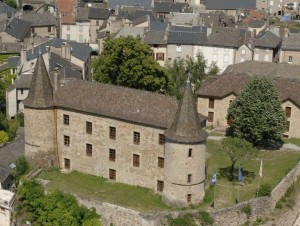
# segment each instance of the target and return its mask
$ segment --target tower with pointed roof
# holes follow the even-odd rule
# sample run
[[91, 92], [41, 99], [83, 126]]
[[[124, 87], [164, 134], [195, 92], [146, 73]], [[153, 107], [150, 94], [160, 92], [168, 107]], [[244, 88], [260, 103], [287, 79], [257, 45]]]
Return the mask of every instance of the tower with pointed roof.
[[48, 74], [42, 55], [39, 53], [36, 63], [34, 72], [30, 86], [30, 91], [28, 97], [23, 101], [24, 107], [25, 138], [25, 156], [29, 158], [31, 162], [34, 166], [48, 167], [53, 166], [58, 166], [58, 156], [56, 150], [56, 122], [54, 98], [54, 89]]
[[180, 103], [174, 119], [170, 128], [166, 129], [164, 134], [166, 139], [165, 148], [164, 186], [163, 195], [163, 199], [166, 204], [174, 206], [183, 207], [192, 204], [197, 204], [202, 201], [205, 193], [204, 186], [204, 182], [206, 178], [205, 166], [206, 164], [206, 140], [208, 136], [207, 132], [202, 129], [200, 125], [199, 115], [196, 109], [196, 104], [193, 95], [190, 82], [188, 81], [186, 85], [182, 99]]

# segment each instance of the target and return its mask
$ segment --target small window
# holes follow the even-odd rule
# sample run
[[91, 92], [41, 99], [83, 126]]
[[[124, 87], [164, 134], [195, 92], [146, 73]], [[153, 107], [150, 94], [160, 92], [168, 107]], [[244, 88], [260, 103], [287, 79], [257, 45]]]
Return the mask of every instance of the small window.
[[21, 94], [25, 93], [24, 92], [23, 88], [22, 90], [21, 88]]
[[79, 32], [83, 32], [83, 25], [79, 25]]
[[223, 62], [226, 63], [230, 62], [229, 61], [229, 55], [227, 54], [225, 54], [223, 58]]
[[69, 115], [63, 114], [63, 124], [65, 125], [69, 125]]
[[192, 194], [187, 194], [187, 203], [191, 203], [192, 198]]
[[51, 32], [51, 26], [48, 26], [48, 32]]
[[286, 132], [289, 132], [290, 128], [290, 121], [287, 121], [286, 124]]
[[93, 144], [88, 144], [87, 142], [86, 147], [86, 155], [88, 156], [92, 156], [92, 151], [93, 153], [92, 148], [93, 150], [92, 145]]
[[140, 133], [139, 132], [135, 132], [134, 130], [133, 135], [133, 143], [136, 144], [140, 144]]
[[164, 188], [164, 182], [163, 181], [159, 181], [158, 179], [157, 184], [157, 191], [162, 192]]
[[67, 34], [66, 37], [67, 40], [70, 40], [70, 34]]
[[164, 158], [162, 157], [158, 157], [158, 167], [160, 168], [164, 168]]
[[243, 55], [247, 54], [246, 53], [245, 49], [242, 49], [241, 54]]
[[66, 169], [70, 169], [70, 159], [64, 158], [64, 168]]
[[156, 53], [156, 61], [164, 61], [165, 54], [163, 53]]
[[191, 183], [192, 181], [192, 174], [188, 174], [187, 181], [187, 183]]
[[208, 122], [213, 122], [214, 118], [214, 112], [208, 112], [208, 120], [207, 118]]
[[209, 98], [209, 108], [214, 109], [214, 107], [215, 99], [211, 98]]
[[291, 107], [286, 107], [285, 109], [286, 117], [289, 118], [291, 117]]
[[116, 170], [112, 169], [109, 169], [109, 178], [110, 180], [114, 180], [115, 182], [116, 178]]
[[115, 162], [116, 156], [116, 150], [114, 149], [109, 149], [109, 161], [111, 161]]
[[165, 143], [165, 136], [163, 134], [159, 134], [159, 144], [162, 145]]
[[288, 62], [291, 63], [293, 62], [293, 56], [288, 56]]
[[188, 153], [188, 157], [192, 157], [192, 148], [190, 148]]
[[70, 25], [67, 25], [67, 29], [69, 32], [70, 28]]
[[33, 34], [34, 32], [35, 34], [35, 28], [33, 27], [31, 29]]
[[86, 122], [86, 133], [88, 134], [92, 134], [92, 122]]
[[181, 52], [181, 45], [177, 45], [176, 48], [176, 52]]
[[83, 42], [83, 35], [79, 35], [79, 42]]
[[96, 26], [99, 26], [99, 21], [97, 19], [96, 24]]
[[116, 139], [116, 127], [109, 127], [109, 138], [112, 139]]
[[65, 135], [64, 136], [64, 144], [65, 146], [69, 146], [70, 144], [70, 137]]
[[133, 154], [133, 166], [138, 167], [140, 166], [140, 156], [136, 154]]

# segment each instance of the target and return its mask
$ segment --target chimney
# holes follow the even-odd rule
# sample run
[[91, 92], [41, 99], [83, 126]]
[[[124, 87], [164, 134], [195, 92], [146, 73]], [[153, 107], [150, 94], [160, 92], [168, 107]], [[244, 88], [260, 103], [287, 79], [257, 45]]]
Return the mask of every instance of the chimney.
[[69, 43], [65, 42], [64, 42], [61, 47], [61, 57], [67, 60], [71, 60], [71, 47]]
[[27, 62], [27, 52], [25, 47], [23, 45], [22, 47], [20, 56], [21, 60], [21, 65], [22, 65]]
[[289, 37], [289, 31], [288, 27], [285, 27], [284, 30], [284, 36], [285, 38]]

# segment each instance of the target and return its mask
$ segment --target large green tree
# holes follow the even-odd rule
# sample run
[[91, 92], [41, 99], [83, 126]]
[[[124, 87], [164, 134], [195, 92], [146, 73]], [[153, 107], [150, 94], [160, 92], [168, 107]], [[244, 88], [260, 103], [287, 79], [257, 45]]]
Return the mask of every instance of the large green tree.
[[223, 152], [230, 158], [231, 162], [230, 175], [230, 179], [233, 180], [234, 176], [234, 170], [237, 163], [240, 159], [247, 159], [253, 157], [257, 155], [258, 151], [252, 144], [244, 139], [236, 137], [228, 137], [223, 139], [222, 138], [220, 149], [221, 152]]
[[159, 65], [152, 57], [153, 52], [148, 45], [143, 43], [140, 38], [127, 37], [122, 37], [115, 39], [108, 39], [104, 44], [103, 50], [99, 57], [95, 59], [93, 63], [94, 75], [93, 79], [99, 82], [114, 84], [134, 88], [151, 91], [169, 94], [173, 94], [174, 86], [173, 80], [167, 70]]
[[283, 133], [286, 127], [286, 118], [280, 102], [278, 92], [270, 80], [266, 78], [258, 78], [249, 82], [245, 88], [237, 98], [230, 104], [228, 111], [227, 118], [230, 123], [230, 131], [233, 136], [243, 138], [258, 146], [273, 145], [280, 141]]

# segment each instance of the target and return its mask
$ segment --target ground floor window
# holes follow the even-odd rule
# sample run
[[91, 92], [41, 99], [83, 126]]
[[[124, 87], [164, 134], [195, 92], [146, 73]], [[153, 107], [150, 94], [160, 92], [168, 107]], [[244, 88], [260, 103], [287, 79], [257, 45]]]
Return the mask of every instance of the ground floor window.
[[162, 192], [164, 188], [164, 182], [159, 180], [157, 182], [157, 191]]
[[116, 180], [116, 170], [113, 169], [109, 169], [109, 179], [112, 180]]
[[70, 169], [70, 159], [64, 158], [64, 168], [66, 169]]

